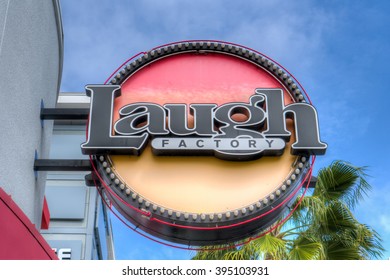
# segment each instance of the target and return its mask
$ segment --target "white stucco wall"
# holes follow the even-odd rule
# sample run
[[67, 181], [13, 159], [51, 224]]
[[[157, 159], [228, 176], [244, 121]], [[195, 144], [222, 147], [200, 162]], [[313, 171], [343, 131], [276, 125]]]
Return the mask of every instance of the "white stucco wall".
[[24, 0], [20, 1], [0, 0], [0, 142], [0, 185], [14, 200], [36, 226], [40, 227], [46, 173], [40, 171], [36, 179], [33, 169], [35, 150], [40, 158], [49, 158], [49, 143], [52, 132], [52, 121], [45, 121], [41, 127], [40, 115], [41, 99], [47, 107], [54, 107], [58, 95], [62, 66], [63, 45], [61, 20], [57, 0]]

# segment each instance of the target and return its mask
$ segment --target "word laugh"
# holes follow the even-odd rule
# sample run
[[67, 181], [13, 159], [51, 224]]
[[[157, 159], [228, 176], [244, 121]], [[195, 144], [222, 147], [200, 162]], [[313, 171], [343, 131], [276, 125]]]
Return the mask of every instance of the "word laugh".
[[[290, 139], [291, 133], [285, 125], [288, 118], [293, 119], [295, 128], [295, 141], [291, 147], [291, 153], [295, 155], [302, 154], [324, 154], [327, 146], [320, 141], [317, 113], [314, 107], [306, 103], [294, 103], [284, 106], [282, 89], [256, 89], [254, 94], [250, 97], [248, 103], [240, 102], [233, 102], [220, 105], [212, 104], [189, 104], [189, 112], [195, 121], [193, 127], [188, 128], [188, 104], [166, 104], [162, 106], [158, 104], [142, 102], [128, 104], [119, 109], [119, 118], [113, 125], [114, 100], [121, 96], [121, 87], [116, 85], [90, 85], [86, 87], [87, 95], [91, 97], [88, 140], [82, 144], [83, 154], [127, 154], [140, 155], [150, 140], [154, 155], [213, 155], [221, 159], [230, 160], [251, 160], [264, 156], [278, 156], [283, 154], [286, 144]], [[235, 113], [246, 116], [242, 121], [234, 118]]]

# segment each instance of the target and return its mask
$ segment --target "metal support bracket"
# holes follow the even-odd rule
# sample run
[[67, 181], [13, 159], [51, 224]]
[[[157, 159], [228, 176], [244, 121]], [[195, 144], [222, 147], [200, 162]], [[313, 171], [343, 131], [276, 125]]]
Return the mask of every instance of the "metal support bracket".
[[40, 118], [42, 120], [87, 120], [89, 115], [89, 109], [83, 108], [47, 108], [41, 107]]
[[85, 160], [63, 159], [38, 159], [36, 158], [34, 162], [34, 171], [91, 171], [92, 169], [91, 165], [89, 160]]

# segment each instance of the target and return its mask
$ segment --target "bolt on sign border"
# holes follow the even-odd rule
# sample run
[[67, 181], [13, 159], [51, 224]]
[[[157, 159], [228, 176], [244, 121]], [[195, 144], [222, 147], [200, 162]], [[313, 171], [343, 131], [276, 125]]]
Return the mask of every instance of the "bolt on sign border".
[[[324, 154], [327, 146], [320, 141], [317, 114], [313, 106], [308, 103], [298, 82], [284, 69], [275, 62], [255, 51], [238, 45], [214, 41], [191, 41], [171, 44], [156, 48], [131, 61], [106, 85], [90, 85], [86, 87], [91, 103], [87, 142], [81, 145], [83, 153], [92, 155], [93, 167], [106, 195], [122, 215], [136, 226], [148, 233], [166, 240], [191, 246], [228, 243], [257, 234], [275, 222], [292, 203], [309, 172], [309, 156]], [[248, 82], [249, 76], [261, 76], [260, 82]], [[164, 185], [165, 172], [173, 170]], [[202, 184], [204, 177], [214, 177], [206, 184]], [[208, 85], [214, 83], [223, 88], [216, 89]], [[136, 92], [127, 92], [135, 84]], [[245, 92], [245, 97], [239, 94], [240, 90]], [[153, 184], [146, 185], [154, 177]], [[189, 166], [188, 170], [183, 170], [183, 166]]]

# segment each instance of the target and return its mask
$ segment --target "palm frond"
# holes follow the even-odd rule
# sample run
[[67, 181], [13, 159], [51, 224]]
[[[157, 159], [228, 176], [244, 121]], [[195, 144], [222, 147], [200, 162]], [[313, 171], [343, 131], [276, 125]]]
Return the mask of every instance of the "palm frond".
[[229, 245], [223, 245], [205, 246], [200, 249], [202, 250], [197, 251], [195, 255], [192, 258], [192, 260], [222, 260], [226, 254], [237, 251], [237, 248], [233, 245], [235, 244], [231, 244]]
[[356, 229], [356, 239], [361, 255], [366, 259], [378, 259], [383, 257], [384, 248], [381, 244], [382, 240], [377, 232], [368, 226], [363, 224], [359, 224]]
[[318, 259], [351, 260], [379, 258], [383, 256], [384, 249], [381, 244], [381, 240], [377, 232], [366, 225], [359, 223], [351, 211], [371, 188], [367, 181], [364, 167], [356, 167], [344, 161], [334, 161], [331, 165], [320, 170], [318, 174], [316, 187], [312, 193], [301, 200], [301, 204], [297, 205], [300, 198], [299, 196], [292, 207], [296, 209], [291, 218], [275, 228], [269, 233], [241, 246], [231, 244], [231, 248], [225, 249], [225, 245], [204, 247], [204, 251], [199, 251], [193, 259], [216, 260], [292, 259], [301, 260]]
[[321, 234], [326, 234], [330, 232], [337, 234], [339, 234], [344, 231], [349, 230], [354, 230], [356, 225], [357, 221], [348, 207], [343, 203], [339, 201], [333, 201], [326, 206], [324, 210], [325, 210], [326, 219], [319, 221], [320, 225]]
[[323, 247], [321, 242], [313, 238], [307, 237], [303, 235], [303, 236], [298, 237], [292, 244], [292, 246], [289, 253], [289, 259], [292, 260], [315, 260], [322, 259], [324, 258]]
[[245, 245], [245, 249], [250, 252], [254, 252], [259, 258], [268, 259], [284, 259], [286, 256], [286, 241], [281, 238], [274, 236], [270, 234], [267, 234], [257, 239], [256, 239]]
[[227, 252], [223, 257], [222, 259], [225, 260], [252, 260], [256, 259], [254, 254], [243, 249], [239, 249], [239, 250]]
[[359, 249], [355, 246], [349, 246], [349, 245], [339, 241], [335, 242], [335, 240], [331, 240], [331, 241], [323, 243], [324, 249], [326, 255], [326, 259], [331, 260], [359, 260], [363, 259], [359, 252]]
[[315, 196], [317, 196], [326, 201], [339, 200], [343, 201], [347, 204], [349, 208], [353, 209], [359, 201], [363, 199], [371, 189], [370, 185], [366, 179], [367, 175], [365, 172], [366, 167], [356, 167], [344, 161], [335, 161], [328, 167], [324, 168], [319, 171], [317, 184], [314, 193]]
[[322, 240], [326, 245], [327, 249], [328, 259], [369, 259], [382, 257], [384, 250], [381, 244], [381, 240], [378, 234], [367, 226], [359, 223], [345, 204], [341, 202], [334, 202], [332, 205], [328, 206], [330, 216], [327, 224], [322, 226], [319, 231]]
[[[292, 220], [295, 224], [299, 225], [312, 223], [314, 219], [317, 220], [326, 221], [327, 217], [326, 212], [326, 206], [324, 200], [317, 196], [305, 196], [297, 207], [296, 211], [292, 214]], [[292, 208], [294, 208], [300, 199], [299, 196], [294, 203]]]

